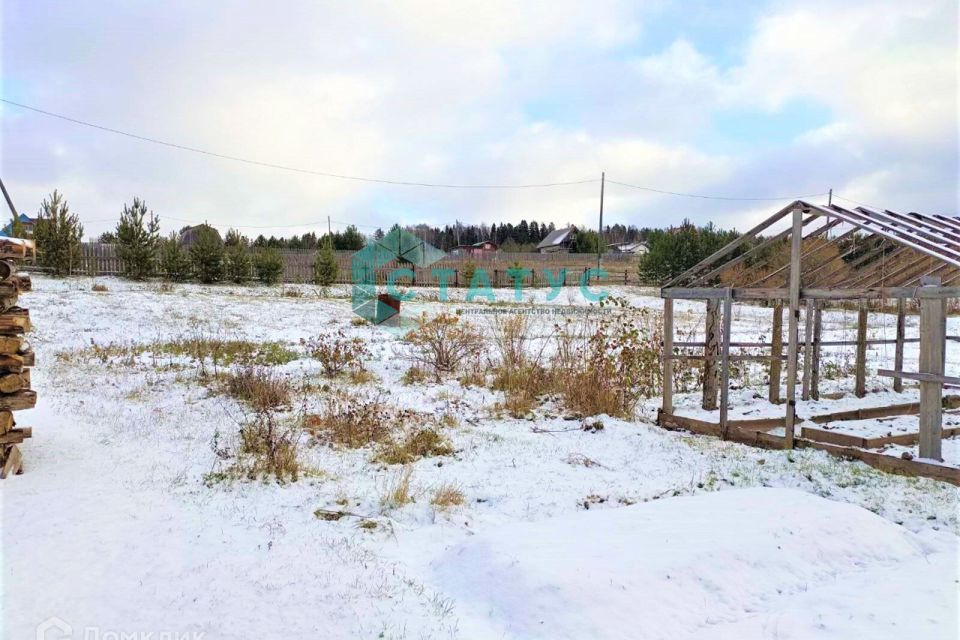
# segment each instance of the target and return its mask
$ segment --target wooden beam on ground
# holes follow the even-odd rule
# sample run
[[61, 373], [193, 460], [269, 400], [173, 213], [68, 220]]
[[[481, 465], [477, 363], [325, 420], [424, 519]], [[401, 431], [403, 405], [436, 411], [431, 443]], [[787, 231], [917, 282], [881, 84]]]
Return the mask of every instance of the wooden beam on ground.
[[720, 354], [720, 335], [719, 300], [711, 299], [706, 302], [705, 331], [706, 344], [703, 371], [702, 407], [706, 410], [717, 410], [718, 373], [717, 360]]
[[802, 213], [799, 208], [793, 211], [793, 233], [791, 237], [791, 263], [789, 285], [788, 348], [786, 398], [786, 416], [784, 446], [789, 449], [793, 448], [794, 433], [796, 418], [796, 391], [798, 355], [799, 350], [798, 337], [798, 328], [801, 280], [801, 269], [800, 271]]
[[[945, 301], [924, 299], [920, 303], [920, 336], [919, 373], [943, 378], [945, 373], [945, 346], [946, 324]], [[920, 428], [919, 457], [937, 460], [941, 460], [942, 409], [942, 399], [943, 381], [920, 380]], [[940, 282], [939, 278], [929, 278], [923, 282], [923, 286], [939, 286]]]
[[663, 382], [662, 411], [669, 414], [673, 412], [673, 367], [674, 335], [674, 305], [672, 299], [664, 299], [663, 324], [663, 353], [664, 357], [663, 368]]
[[[903, 371], [906, 317], [906, 300], [901, 298], [897, 300], [897, 314], [896, 335], [895, 358], [894, 369], [898, 371]], [[903, 390], [903, 383], [902, 378], [895, 378], [893, 387], [895, 392], [901, 393]]]
[[[919, 441], [920, 432], [894, 434], [871, 437], [864, 437], [837, 431], [826, 430], [810, 427], [803, 427], [801, 431], [801, 437], [820, 442], [842, 446], [856, 447], [866, 449], [875, 449], [891, 445], [911, 446]], [[960, 435], [960, 427], [951, 427], [943, 430], [942, 437], [948, 438]]]
[[879, 470], [900, 475], [926, 477], [960, 486], [960, 468], [922, 461], [899, 458], [872, 451], [867, 451], [854, 447], [848, 447], [819, 442], [803, 438], [797, 438], [797, 447], [820, 450], [839, 458], [861, 461]]
[[866, 363], [868, 316], [868, 302], [862, 299], [859, 304], [857, 331], [857, 342], [855, 362], [855, 393], [856, 397], [861, 398], [865, 396], [866, 392], [865, 384], [866, 380]]
[[769, 401], [774, 404], [779, 404], [781, 400], [780, 396], [782, 345], [783, 338], [782, 334], [783, 316], [783, 301], [778, 299], [774, 302], [772, 324], [772, 335], [771, 354], [769, 368], [769, 379], [768, 397]]
[[884, 369], [878, 369], [878, 375], [885, 377], [900, 378], [914, 380], [920, 382], [934, 383], [943, 385], [960, 386], [960, 377], [955, 377], [923, 372], [907, 372]]
[[812, 362], [812, 366], [810, 390], [810, 397], [815, 400], [820, 400], [820, 395], [819, 391], [820, 375], [821, 340], [822, 334], [822, 305], [819, 301], [814, 301], [814, 316]]
[[[873, 419], [905, 415], [915, 415], [919, 413], [920, 406], [917, 402], [875, 407], [867, 407], [831, 413], [815, 415], [808, 419], [814, 423], [821, 424], [832, 422]], [[952, 395], [943, 397], [942, 407], [949, 410], [960, 407], [960, 396]]]
[[721, 358], [721, 386], [720, 417], [721, 437], [726, 440], [728, 433], [729, 393], [730, 371], [730, 348], [732, 325], [732, 302], [731, 291], [727, 289], [728, 294], [723, 303], [723, 320]]

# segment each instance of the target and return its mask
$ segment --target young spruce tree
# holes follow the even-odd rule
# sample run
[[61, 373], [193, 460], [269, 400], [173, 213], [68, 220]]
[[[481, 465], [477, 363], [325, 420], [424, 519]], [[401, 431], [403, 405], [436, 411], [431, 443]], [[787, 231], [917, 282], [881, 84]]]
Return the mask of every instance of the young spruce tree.
[[339, 266], [331, 242], [324, 242], [323, 248], [316, 255], [313, 267], [314, 271], [314, 283], [323, 287], [328, 287], [334, 283], [339, 273]]
[[189, 249], [190, 256], [195, 276], [203, 283], [209, 284], [221, 280], [223, 276], [224, 260], [224, 244], [218, 233], [208, 225], [204, 224], [197, 227], [195, 240]]

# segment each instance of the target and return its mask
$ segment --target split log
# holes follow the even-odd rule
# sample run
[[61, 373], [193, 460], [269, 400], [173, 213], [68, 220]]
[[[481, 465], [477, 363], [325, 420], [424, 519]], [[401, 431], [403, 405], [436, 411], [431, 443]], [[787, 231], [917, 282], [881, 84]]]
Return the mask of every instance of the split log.
[[0, 315], [0, 335], [9, 335], [22, 334], [30, 329], [30, 320], [28, 315], [23, 315], [11, 313], [16, 307], [6, 311]]
[[17, 259], [21, 260], [26, 259], [32, 255], [35, 255], [35, 246], [32, 240], [21, 239], [17, 238], [8, 238], [4, 237], [0, 239], [0, 259]]
[[[32, 349], [28, 349], [17, 354], [20, 358], [22, 363], [22, 367], [31, 367], [35, 366], [35, 354]], [[1, 355], [0, 359], [2, 359]], [[0, 368], [2, 368], [1, 364]]]
[[0, 354], [14, 354], [19, 353], [24, 343], [24, 338], [17, 336], [0, 336]]
[[32, 437], [32, 429], [30, 426], [25, 428], [19, 428], [13, 429], [0, 437], [0, 445], [13, 445], [22, 443], [26, 439]]
[[18, 269], [18, 262], [14, 260], [0, 260], [0, 280], [6, 280], [16, 274]]
[[16, 274], [16, 280], [18, 287], [20, 291], [28, 291], [32, 290], [32, 284], [31, 277], [28, 273], [20, 272]]
[[23, 389], [10, 394], [0, 395], [0, 410], [13, 411], [23, 410], [32, 408], [36, 405], [37, 395], [35, 391]]
[[5, 373], [19, 373], [23, 370], [25, 366], [33, 366], [31, 365], [26, 365], [26, 359], [23, 354], [0, 354], [0, 374]]
[[7, 433], [16, 424], [14, 418], [13, 413], [9, 411], [0, 411], [0, 435]]
[[19, 448], [15, 445], [8, 447], [2, 469], [0, 472], [0, 479], [4, 479], [12, 473], [15, 474], [21, 472], [22, 468], [22, 455]]
[[20, 374], [15, 373], [0, 375], [0, 393], [11, 393], [23, 389], [28, 389], [30, 385], [29, 370], [25, 370]]

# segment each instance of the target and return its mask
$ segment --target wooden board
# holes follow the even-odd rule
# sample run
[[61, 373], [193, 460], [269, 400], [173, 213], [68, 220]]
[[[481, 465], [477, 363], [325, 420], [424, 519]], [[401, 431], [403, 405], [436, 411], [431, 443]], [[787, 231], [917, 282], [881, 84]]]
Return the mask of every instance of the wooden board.
[[35, 391], [29, 390], [21, 390], [13, 393], [0, 395], [0, 410], [12, 411], [23, 410], [32, 408], [36, 405], [37, 395]]
[[13, 429], [0, 437], [0, 445], [9, 445], [22, 443], [24, 439], [31, 438], [32, 436], [32, 428], [28, 427], [26, 428], [19, 428]]
[[[893, 444], [898, 445], [909, 445], [916, 444], [919, 440], [919, 432], [886, 435], [868, 438], [838, 431], [832, 431], [803, 426], [801, 436], [814, 441], [843, 446], [857, 447], [867, 449], [874, 449]], [[947, 438], [960, 435], [960, 427], [950, 427], [942, 430], [942, 437]]]
[[7, 449], [3, 466], [0, 472], [0, 479], [5, 479], [8, 475], [18, 473], [22, 471], [22, 455], [19, 449], [15, 444]]
[[19, 352], [24, 343], [23, 337], [17, 336], [0, 336], [0, 354], [15, 354]]
[[[809, 420], [818, 424], [824, 424], [830, 422], [871, 419], [903, 415], [915, 415], [919, 413], [919, 403], [906, 403], [877, 407], [868, 407], [857, 409], [812, 416]], [[960, 396], [952, 395], [943, 398], [943, 408], [948, 410], [960, 407]]]

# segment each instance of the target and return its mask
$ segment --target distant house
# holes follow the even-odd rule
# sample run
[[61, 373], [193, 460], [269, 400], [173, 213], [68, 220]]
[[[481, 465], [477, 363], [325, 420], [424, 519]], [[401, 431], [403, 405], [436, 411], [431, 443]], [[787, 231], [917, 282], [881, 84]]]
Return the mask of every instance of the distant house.
[[498, 248], [497, 244], [489, 240], [483, 241], [468, 245], [459, 245], [450, 251], [450, 256], [477, 256], [496, 252]]
[[647, 253], [649, 249], [644, 242], [640, 241], [632, 242], [614, 243], [608, 245], [608, 251], [612, 253], [616, 253], [638, 255], [643, 255]]
[[196, 242], [200, 230], [205, 227], [210, 228], [222, 242], [222, 238], [219, 232], [214, 227], [204, 224], [188, 227], [187, 227], [180, 233], [179, 240], [179, 244], [183, 247], [188, 248]]
[[[28, 234], [32, 234], [37, 220], [22, 213], [19, 216], [19, 220]], [[13, 230], [13, 224], [11, 220], [0, 232], [0, 236], [6, 237], [10, 237]]]
[[536, 248], [539, 253], [568, 253], [572, 251], [576, 240], [576, 227], [568, 227], [563, 229], [558, 229], [549, 233], [546, 238], [538, 244]]

